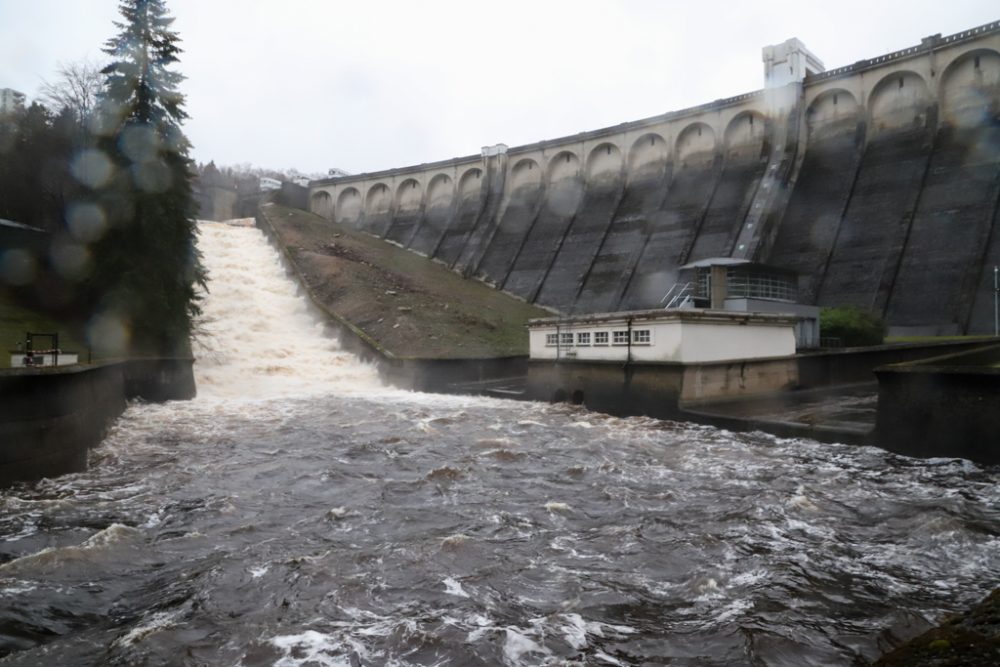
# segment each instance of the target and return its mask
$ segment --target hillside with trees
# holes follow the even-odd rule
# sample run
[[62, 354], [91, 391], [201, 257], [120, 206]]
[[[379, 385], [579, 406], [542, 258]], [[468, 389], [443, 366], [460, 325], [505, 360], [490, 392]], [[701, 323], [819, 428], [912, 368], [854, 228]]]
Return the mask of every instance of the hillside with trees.
[[104, 46], [109, 60], [96, 77], [89, 69], [63, 68], [56, 83], [43, 87], [43, 99], [52, 106], [61, 105], [56, 113], [37, 102], [0, 119], [0, 217], [41, 228], [48, 235], [42, 248], [6, 248], [0, 259], [0, 275], [5, 301], [31, 305], [87, 332], [90, 344], [106, 356], [141, 355], [171, 356], [189, 354], [189, 340], [199, 314], [198, 289], [207, 280], [196, 246], [196, 212], [192, 191], [195, 167], [189, 156], [190, 146], [181, 128], [186, 115], [179, 87], [184, 77], [175, 70], [181, 51], [164, 0], [122, 0], [116, 34]]

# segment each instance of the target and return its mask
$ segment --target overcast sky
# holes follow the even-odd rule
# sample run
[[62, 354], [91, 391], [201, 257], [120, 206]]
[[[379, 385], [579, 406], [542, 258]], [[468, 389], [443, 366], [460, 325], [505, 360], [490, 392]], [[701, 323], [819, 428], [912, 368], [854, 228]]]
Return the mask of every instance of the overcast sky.
[[[672, 2], [665, 0], [504, 0], [500, 2], [283, 0], [167, 0], [185, 50], [178, 68], [188, 78], [182, 88], [191, 118], [185, 126], [196, 160], [321, 172], [335, 166], [357, 173], [475, 154], [483, 146], [502, 142], [512, 146], [634, 120], [762, 88], [761, 47], [796, 36], [831, 69], [919, 43], [922, 36], [952, 33], [1000, 19], [997, 0], [809, 1]], [[10, 87], [35, 97], [43, 78], [52, 78], [59, 63], [99, 57], [118, 17], [116, 0], [0, 0], [0, 87]]]

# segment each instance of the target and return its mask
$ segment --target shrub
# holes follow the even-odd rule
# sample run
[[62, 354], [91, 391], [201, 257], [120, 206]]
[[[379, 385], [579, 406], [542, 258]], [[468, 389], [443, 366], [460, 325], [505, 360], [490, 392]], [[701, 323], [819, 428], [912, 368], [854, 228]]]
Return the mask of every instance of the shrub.
[[882, 319], [872, 313], [853, 306], [826, 308], [821, 310], [820, 322], [821, 338], [832, 338], [839, 339], [841, 345], [847, 347], [877, 345], [882, 343], [885, 335], [885, 324]]

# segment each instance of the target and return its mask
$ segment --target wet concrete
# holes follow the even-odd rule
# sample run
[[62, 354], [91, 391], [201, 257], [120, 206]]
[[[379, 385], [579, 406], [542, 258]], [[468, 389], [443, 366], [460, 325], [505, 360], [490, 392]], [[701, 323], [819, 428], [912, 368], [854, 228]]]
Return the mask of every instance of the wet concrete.
[[867, 382], [859, 384], [845, 385], [772, 394], [751, 399], [690, 403], [682, 406], [682, 412], [697, 421], [742, 431], [759, 430], [785, 437], [808, 437], [822, 441], [852, 444], [872, 444], [878, 401], [878, 382]]

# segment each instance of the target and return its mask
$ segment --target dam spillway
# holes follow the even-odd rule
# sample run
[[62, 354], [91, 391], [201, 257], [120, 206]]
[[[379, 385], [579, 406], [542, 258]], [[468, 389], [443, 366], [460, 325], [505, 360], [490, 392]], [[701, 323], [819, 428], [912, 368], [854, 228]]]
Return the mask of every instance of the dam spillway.
[[882, 315], [898, 333], [981, 333], [993, 330], [991, 267], [1000, 263], [1000, 133], [1000, 21], [952, 35], [927, 37], [920, 45], [824, 72], [796, 40], [764, 50], [770, 59], [779, 50], [798, 74], [791, 77], [770, 60], [764, 90], [609, 128], [517, 147], [495, 146], [475, 156], [311, 183], [309, 204], [313, 212], [383, 237], [528, 301], [573, 314], [654, 307], [676, 280], [680, 265], [709, 257], [736, 257], [798, 271], [803, 298], [820, 306], [855, 305]]
[[0, 659], [6, 665], [211, 664], [249, 667], [365, 664], [440, 665], [663, 664], [689, 662], [722, 665], [859, 664], [981, 598], [1000, 577], [1000, 469], [952, 459], [912, 460], [872, 448], [831, 445], [641, 418], [614, 418], [567, 406], [405, 392], [384, 387], [372, 370], [325, 337], [262, 233], [253, 227], [203, 223], [199, 243], [210, 277], [205, 328], [195, 368], [201, 391], [195, 400], [132, 404], [91, 456], [88, 471], [0, 490]]

